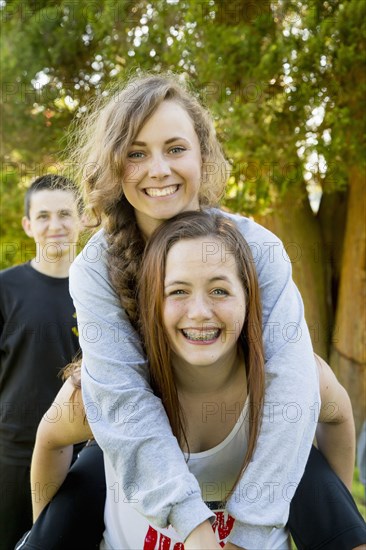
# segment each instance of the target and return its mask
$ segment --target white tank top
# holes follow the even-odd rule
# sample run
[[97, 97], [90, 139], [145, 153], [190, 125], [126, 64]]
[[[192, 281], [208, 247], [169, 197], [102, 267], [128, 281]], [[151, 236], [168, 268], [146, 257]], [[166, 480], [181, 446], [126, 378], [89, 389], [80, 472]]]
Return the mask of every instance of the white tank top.
[[[235, 520], [225, 512], [225, 502], [239, 474], [247, 448], [249, 419], [248, 400], [247, 400], [233, 429], [224, 441], [213, 448], [202, 452], [190, 454], [188, 462], [189, 469], [196, 477], [200, 485], [203, 499], [207, 505], [217, 516], [212, 526], [218, 541], [223, 546], [232, 529]], [[119, 486], [118, 479], [108, 458], [104, 454], [107, 489], [107, 493], [104, 517], [106, 527], [99, 550], [184, 550], [183, 542], [172, 527], [165, 529], [156, 529], [127, 502], [131, 496], [116, 495], [116, 490]], [[266, 549], [286, 550], [290, 548], [287, 530], [274, 528], [268, 540]]]

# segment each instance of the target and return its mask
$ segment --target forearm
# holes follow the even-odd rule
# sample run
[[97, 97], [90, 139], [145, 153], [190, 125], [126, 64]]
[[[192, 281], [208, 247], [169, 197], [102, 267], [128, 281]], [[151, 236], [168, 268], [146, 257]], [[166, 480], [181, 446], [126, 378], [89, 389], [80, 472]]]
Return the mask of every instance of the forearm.
[[340, 424], [324, 423], [319, 423], [316, 432], [316, 438], [318, 447], [327, 460], [329, 464], [334, 471], [340, 478], [350, 491], [352, 490], [352, 483], [354, 470], [356, 442], [354, 425], [353, 420], [349, 419]]
[[33, 521], [35, 521], [44, 508], [52, 499], [65, 479], [71, 464], [73, 451], [73, 446], [71, 445], [54, 449], [50, 449], [40, 443], [36, 443], [33, 454], [31, 469], [31, 486], [33, 517]]
[[59, 412], [58, 422], [50, 423], [46, 412], [38, 427], [31, 467], [31, 481], [33, 516], [34, 522], [43, 509], [53, 497], [65, 479], [71, 464], [73, 452], [73, 445], [87, 440], [92, 436], [89, 426], [85, 421], [84, 412], [80, 391], [75, 389], [69, 378], [63, 385], [56, 397], [52, 407], [56, 405]]
[[100, 382], [90, 376], [87, 370], [84, 366], [82, 372], [82, 384], [84, 401], [87, 410], [93, 411], [93, 407], [89, 407], [87, 403], [98, 403], [98, 416], [96, 421], [88, 419], [96, 440], [110, 462], [118, 477], [118, 484], [122, 487], [132, 487], [136, 489], [130, 504], [153, 525], [163, 529], [171, 524], [183, 540], [201, 523], [214, 515], [203, 502], [199, 485], [196, 478], [189, 471], [183, 454], [173, 436], [161, 402], [136, 379], [137, 374], [124, 369], [123, 382], [105, 384], [106, 378]]
[[[245, 471], [228, 503], [228, 511], [235, 519], [233, 530], [229, 537], [230, 542], [247, 548], [263, 548], [274, 527], [283, 527], [287, 523], [291, 499], [304, 471], [315, 433], [316, 421], [314, 414], [314, 405], [319, 399], [315, 369], [311, 370], [312, 353], [309, 354], [309, 370], [301, 368], [294, 356], [292, 365], [287, 364], [287, 373], [279, 374], [286, 363], [285, 355], [288, 351], [284, 349], [275, 357], [276, 363], [272, 360], [266, 364], [267, 387], [263, 421], [253, 459]], [[302, 393], [297, 388], [303, 388]]]
[[221, 548], [220, 544], [218, 543], [209, 521], [205, 521], [193, 530], [184, 542], [184, 546], [185, 550], [220, 550]]

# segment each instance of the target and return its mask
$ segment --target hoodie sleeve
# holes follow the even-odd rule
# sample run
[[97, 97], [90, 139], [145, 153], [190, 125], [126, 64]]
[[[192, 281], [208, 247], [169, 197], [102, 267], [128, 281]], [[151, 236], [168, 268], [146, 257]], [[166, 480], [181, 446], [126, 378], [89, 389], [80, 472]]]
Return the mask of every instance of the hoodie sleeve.
[[319, 390], [315, 362], [309, 332], [305, 320], [302, 299], [292, 279], [291, 263], [281, 242], [276, 236], [251, 220], [237, 216], [230, 216], [235, 220], [251, 247], [258, 275], [263, 307], [263, 333], [265, 353], [265, 366], [266, 382], [263, 420], [256, 448], [252, 459], [227, 504], [228, 511], [235, 519], [234, 527], [229, 537], [230, 541], [248, 550], [266, 547], [266, 541], [272, 530], [286, 525], [288, 518], [291, 499], [303, 474], [315, 433], [317, 418], [315, 411], [319, 410]]
[[170, 523], [184, 540], [195, 527], [213, 515], [203, 501], [197, 480], [189, 471], [182, 452], [172, 432], [162, 403], [152, 392], [147, 379], [147, 365], [138, 336], [131, 326], [109, 281], [105, 258], [106, 246], [104, 235], [100, 232], [92, 238], [72, 265], [70, 273], [70, 292], [73, 298], [77, 314], [80, 343], [83, 355], [82, 374], [83, 399], [88, 420], [97, 442], [109, 458], [127, 495], [133, 492], [131, 504], [154, 525], [165, 529]]

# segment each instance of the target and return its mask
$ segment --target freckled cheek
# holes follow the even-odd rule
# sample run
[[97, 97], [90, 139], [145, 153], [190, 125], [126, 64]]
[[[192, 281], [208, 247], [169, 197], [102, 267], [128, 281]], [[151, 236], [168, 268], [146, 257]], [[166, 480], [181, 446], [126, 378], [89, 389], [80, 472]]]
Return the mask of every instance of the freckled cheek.
[[185, 308], [183, 304], [178, 302], [169, 302], [169, 301], [165, 304], [164, 311], [164, 322], [167, 328], [174, 328], [175, 324], [179, 323], [184, 314]]

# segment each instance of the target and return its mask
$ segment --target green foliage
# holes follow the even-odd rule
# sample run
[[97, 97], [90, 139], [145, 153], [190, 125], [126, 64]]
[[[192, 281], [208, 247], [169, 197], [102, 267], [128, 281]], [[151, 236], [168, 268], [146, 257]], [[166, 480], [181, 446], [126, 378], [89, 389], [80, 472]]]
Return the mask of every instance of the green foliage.
[[[32, 179], [46, 172], [59, 172], [68, 168], [61, 160], [68, 128], [72, 121], [84, 115], [89, 101], [136, 69], [156, 71], [171, 70], [186, 76], [203, 101], [214, 113], [217, 132], [232, 164], [225, 203], [230, 209], [248, 214], [267, 213], [278, 199], [290, 189], [300, 200], [307, 192], [305, 176], [325, 192], [333, 194], [348, 187], [350, 169], [357, 167], [363, 171], [365, 134], [364, 99], [366, 95], [365, 61], [366, 39], [366, 2], [362, 0], [281, 0], [270, 3], [266, 0], [201, 0], [157, 0], [153, 2], [142, 0], [13, 0], [1, 2], [0, 13], [2, 29], [0, 38], [2, 103], [1, 107], [3, 143], [1, 162], [1, 269], [28, 260], [34, 255], [34, 242], [26, 237], [21, 227], [24, 190]], [[356, 479], [353, 493], [361, 510], [365, 515], [363, 489]]]
[[[287, 61], [292, 82], [288, 108], [298, 113], [299, 141], [304, 141], [305, 155], [315, 151], [323, 156], [334, 174], [336, 166], [337, 178], [330, 181], [324, 177], [322, 182], [326, 191], [333, 191], [346, 186], [351, 165], [362, 165], [364, 156], [364, 144], [365, 122], [363, 114], [363, 104], [366, 91], [365, 65], [366, 27], [366, 3], [355, 0], [337, 1], [316, 1], [312, 2], [289, 2], [296, 13], [295, 24], [287, 28], [287, 35], [284, 39], [288, 53]], [[325, 110], [319, 122], [311, 125], [309, 121], [315, 109]], [[313, 144], [305, 142], [310, 132]]]
[[[306, 191], [304, 175], [329, 193], [348, 186], [349, 166], [362, 165], [364, 136], [363, 99], [365, 95], [365, 39], [366, 3], [358, 0], [285, 0], [271, 4], [267, 0], [226, 2], [219, 0], [196, 2], [192, 0], [145, 2], [104, 0], [96, 2], [81, 0], [77, 2], [44, 0], [40, 2], [17, 0], [5, 3], [0, 10], [2, 22], [1, 46], [2, 50], [3, 130], [5, 141], [3, 160], [5, 168], [15, 163], [22, 182], [45, 171], [49, 165], [59, 162], [70, 122], [84, 113], [87, 102], [113, 83], [137, 68], [156, 71], [171, 70], [187, 75], [203, 100], [215, 115], [218, 133], [233, 165], [233, 175], [229, 182], [226, 204], [232, 209], [253, 214], [267, 211], [275, 199], [292, 187], [302, 196]], [[7, 189], [11, 181], [7, 177], [3, 185]]]
[[23, 215], [23, 199], [24, 189], [21, 184], [17, 170], [15, 165], [11, 166], [7, 165], [0, 175], [1, 187], [1, 204], [0, 213], [2, 221], [0, 232], [0, 269], [4, 269], [29, 260], [35, 255], [35, 246], [33, 240], [29, 239], [23, 231], [21, 224], [21, 219]]
[[353, 482], [352, 495], [357, 505], [359, 511], [365, 520], [366, 522], [366, 500], [365, 498], [366, 494], [366, 490], [360, 481], [359, 476], [359, 471], [356, 466], [355, 470]]

